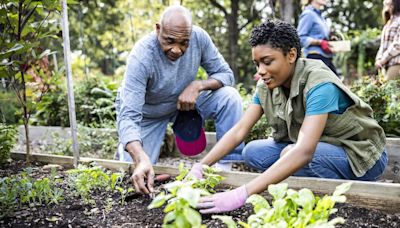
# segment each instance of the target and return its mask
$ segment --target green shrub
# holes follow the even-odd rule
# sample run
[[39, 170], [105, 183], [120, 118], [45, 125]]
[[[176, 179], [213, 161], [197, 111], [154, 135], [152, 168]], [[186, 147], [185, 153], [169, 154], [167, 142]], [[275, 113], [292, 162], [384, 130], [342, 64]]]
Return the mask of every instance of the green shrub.
[[[74, 94], [75, 98], [76, 118], [79, 124], [96, 128], [101, 128], [110, 127], [114, 129], [116, 118], [114, 103], [118, 86], [116, 81], [109, 77], [91, 75], [84, 79], [81, 79], [75, 82]], [[37, 107], [37, 111], [34, 116], [32, 123], [35, 125], [54, 126], [69, 126], [67, 94], [65, 82], [60, 81], [42, 98], [42, 102]]]
[[17, 124], [19, 120], [21, 115], [20, 106], [14, 92], [13, 91], [9, 91], [2, 89], [0, 89], [0, 122], [6, 123], [9, 124]]
[[18, 134], [16, 127], [11, 125], [7, 125], [3, 123], [0, 123], [0, 164], [6, 162], [8, 158], [9, 160], [11, 150], [16, 142], [17, 136], [17, 132]]
[[352, 86], [351, 90], [357, 94], [360, 98], [371, 106], [374, 111], [374, 117], [383, 128], [387, 136], [400, 136], [400, 80], [383, 81], [381, 78], [375, 79], [368, 77], [364, 77], [359, 80]]
[[[78, 139], [80, 155], [84, 157], [100, 158], [105, 159], [113, 159], [114, 155], [116, 151], [118, 142], [116, 130], [110, 129], [96, 129], [85, 127], [79, 124], [78, 129]], [[50, 154], [62, 155], [73, 156], [72, 143], [72, 139], [66, 139], [57, 134], [53, 134], [52, 136], [54, 143], [44, 146], [43, 151]]]

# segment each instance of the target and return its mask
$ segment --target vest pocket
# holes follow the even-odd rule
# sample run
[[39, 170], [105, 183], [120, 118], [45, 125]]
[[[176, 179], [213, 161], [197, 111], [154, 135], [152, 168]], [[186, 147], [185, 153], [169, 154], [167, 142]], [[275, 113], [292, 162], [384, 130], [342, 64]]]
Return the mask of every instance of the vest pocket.
[[349, 118], [350, 114], [347, 110], [345, 113], [337, 115], [338, 114], [329, 114], [325, 129], [324, 130], [323, 135], [340, 139], [347, 139], [359, 133], [363, 130], [363, 128], [359, 123], [358, 121], [353, 118]]

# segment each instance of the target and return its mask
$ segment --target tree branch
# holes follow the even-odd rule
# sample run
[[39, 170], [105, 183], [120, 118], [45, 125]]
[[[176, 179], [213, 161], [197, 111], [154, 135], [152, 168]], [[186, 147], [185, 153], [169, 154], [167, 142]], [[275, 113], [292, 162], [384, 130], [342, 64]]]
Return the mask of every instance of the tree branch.
[[[13, 27], [11, 22], [8, 16], [8, 13], [6, 13], [6, 18], [9, 25], [12, 31], [13, 31], [13, 33], [15, 28]], [[10, 12], [8, 8], [7, 9], [7, 5], [2, 2], [3, 7], [6, 9], [6, 12]], [[4, 35], [6, 32], [7, 31], [4, 31]]]
[[209, 0], [211, 4], [215, 6], [215, 7], [219, 9], [224, 13], [225, 17], [227, 17], [229, 15], [225, 8], [215, 0]]
[[36, 37], [36, 34], [37, 36], [39, 32], [41, 27], [47, 19], [51, 13], [50, 11], [49, 11], [45, 18], [44, 18], [36, 30], [34, 36], [32, 37]]
[[[253, 21], [258, 18], [259, 14], [260, 13], [254, 13], [252, 17], [247, 20], [243, 25], [239, 26], [239, 31], [241, 31], [243, 29]], [[269, 4], [267, 3], [262, 7], [263, 8], [259, 10], [259, 12], [263, 11]]]
[[22, 23], [21, 28], [21, 33], [22, 31], [29, 19], [33, 14], [38, 5], [36, 5], [28, 14]]

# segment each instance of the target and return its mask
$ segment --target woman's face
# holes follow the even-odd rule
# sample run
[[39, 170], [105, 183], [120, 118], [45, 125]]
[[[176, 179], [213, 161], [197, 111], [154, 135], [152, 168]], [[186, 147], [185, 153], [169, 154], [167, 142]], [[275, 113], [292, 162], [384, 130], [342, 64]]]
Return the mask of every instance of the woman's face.
[[265, 84], [269, 89], [273, 89], [280, 86], [290, 87], [290, 83], [293, 76], [297, 54], [296, 48], [292, 48], [285, 56], [281, 48], [272, 48], [270, 45], [266, 44], [264, 45], [259, 45], [252, 48], [252, 57], [257, 69], [257, 75], [263, 80]]
[[327, 0], [315, 0], [313, 1], [322, 6], [325, 6], [327, 4]]

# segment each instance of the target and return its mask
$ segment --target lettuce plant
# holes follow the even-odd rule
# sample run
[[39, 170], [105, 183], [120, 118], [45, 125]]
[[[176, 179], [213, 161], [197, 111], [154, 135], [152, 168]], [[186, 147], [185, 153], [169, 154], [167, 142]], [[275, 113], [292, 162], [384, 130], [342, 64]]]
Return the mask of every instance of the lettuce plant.
[[191, 176], [187, 176], [188, 169], [184, 168], [182, 162], [179, 166], [180, 174], [176, 177], [176, 181], [169, 183], [164, 186], [165, 192], [163, 191], [157, 195], [148, 207], [148, 209], [158, 208], [167, 203], [166, 207], [164, 209], [165, 216], [163, 222], [163, 227], [206, 227], [201, 224], [202, 220], [200, 213], [195, 208], [201, 196], [210, 195], [210, 191], [214, 191], [213, 189], [223, 178], [217, 174], [218, 170], [204, 165], [204, 175], [205, 179], [198, 179]]
[[[336, 189], [332, 195], [326, 195], [321, 198], [313, 194], [311, 190], [304, 188], [298, 191], [288, 189], [288, 185], [284, 183], [275, 185], [271, 185], [268, 187], [268, 191], [273, 198], [271, 206], [266, 199], [261, 196], [256, 194], [249, 197], [246, 202], [252, 204], [254, 209], [255, 214], [248, 216], [247, 223], [239, 221], [240, 225], [246, 228], [255, 227], [275, 227], [289, 228], [294, 227], [298, 228], [327, 227], [334, 227], [336, 224], [345, 222], [343, 218], [339, 217], [329, 220], [330, 215], [335, 213], [337, 210], [334, 206], [336, 202], [343, 203], [347, 200], [343, 194], [349, 190], [351, 186], [351, 181], [337, 186]], [[213, 217], [221, 220], [230, 228], [234, 228], [238, 226], [230, 216], [213, 216]]]

